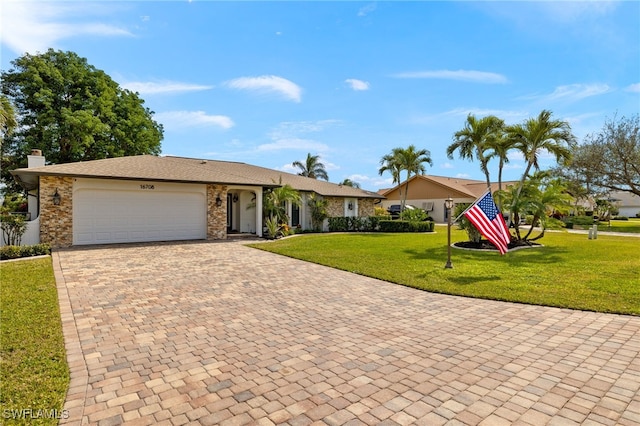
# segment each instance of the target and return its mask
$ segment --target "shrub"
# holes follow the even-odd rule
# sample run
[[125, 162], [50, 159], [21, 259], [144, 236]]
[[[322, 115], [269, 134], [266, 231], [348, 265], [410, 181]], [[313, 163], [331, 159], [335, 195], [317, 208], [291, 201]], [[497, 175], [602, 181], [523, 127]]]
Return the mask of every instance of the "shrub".
[[21, 242], [22, 237], [26, 231], [27, 227], [27, 223], [23, 215], [6, 213], [1, 215], [1, 221], [0, 225], [3, 239], [5, 244], [19, 246]]
[[593, 216], [572, 216], [574, 217], [569, 217], [564, 220], [565, 224], [568, 229], [573, 229], [574, 225], [583, 226], [592, 226], [595, 222]]
[[265, 224], [267, 231], [267, 239], [275, 239], [282, 236], [281, 228], [278, 222], [278, 218], [274, 216], [270, 216], [270, 217], [266, 219]]
[[381, 221], [388, 221], [392, 220], [391, 216], [387, 214], [383, 215], [375, 216], [372, 216], [368, 217], [368, 228], [364, 231], [369, 232], [379, 231], [380, 229], [380, 225], [379, 225]]
[[37, 244], [35, 245], [22, 246], [10, 245], [0, 247], [0, 260], [15, 259], [19, 258], [36, 256], [43, 255], [47, 255], [51, 254], [51, 247], [47, 244]]
[[388, 214], [387, 210], [385, 208], [381, 207], [374, 207], [374, 215], [377, 216], [387, 216]]
[[391, 215], [386, 215], [384, 216], [354, 217], [332, 217], [328, 218], [328, 226], [330, 232], [372, 232], [379, 231], [379, 223], [382, 221], [391, 221]]
[[625, 216], [617, 216], [612, 219], [612, 220], [627, 221], [629, 220], [629, 218]]
[[557, 230], [562, 229], [566, 227], [566, 224], [561, 220], [551, 217], [547, 219], [545, 225], [546, 229]]
[[406, 209], [400, 214], [400, 219], [407, 221], [414, 222], [419, 222], [427, 220], [427, 214], [424, 210], [420, 209]]

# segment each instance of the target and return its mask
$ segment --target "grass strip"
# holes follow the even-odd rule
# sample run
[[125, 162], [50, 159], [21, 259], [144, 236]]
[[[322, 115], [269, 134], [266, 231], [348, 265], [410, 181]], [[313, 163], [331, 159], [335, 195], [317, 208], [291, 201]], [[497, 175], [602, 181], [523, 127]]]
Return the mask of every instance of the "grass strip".
[[0, 276], [2, 283], [0, 291], [0, 402], [2, 413], [2, 422], [8, 424], [28, 424], [55, 425], [63, 414], [62, 410], [69, 382], [69, 372], [66, 358], [58, 300], [57, 291], [50, 257], [0, 263]]

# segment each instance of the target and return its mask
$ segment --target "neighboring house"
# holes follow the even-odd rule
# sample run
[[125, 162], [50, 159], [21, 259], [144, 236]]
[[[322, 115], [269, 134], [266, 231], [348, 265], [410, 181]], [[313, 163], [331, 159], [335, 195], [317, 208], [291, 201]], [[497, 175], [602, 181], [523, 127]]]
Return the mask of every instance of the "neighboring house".
[[[409, 185], [406, 203], [425, 210], [436, 222], [447, 222], [445, 200], [450, 197], [454, 200], [454, 204], [463, 203], [471, 203], [481, 196], [487, 189], [485, 181], [437, 176], [427, 175], [416, 175], [409, 179]], [[406, 180], [395, 187], [378, 192], [385, 198], [381, 204], [385, 209], [394, 204], [400, 204], [405, 195]], [[515, 181], [502, 182], [502, 188], [515, 184]], [[498, 183], [492, 183], [492, 191], [497, 191]]]
[[640, 217], [640, 197], [630, 192], [622, 191], [617, 191], [609, 193], [609, 199], [613, 200], [613, 204], [619, 209], [618, 216], [635, 217]]
[[368, 216], [374, 214], [374, 203], [382, 198], [380, 194], [243, 163], [165, 156], [142, 155], [55, 165], [44, 165], [44, 159], [37, 150], [29, 158], [29, 167], [12, 171], [14, 178], [30, 193], [29, 206], [34, 227], [39, 229], [39, 241], [57, 247], [67, 247], [75, 245], [199, 239], [225, 239], [228, 233], [249, 233], [261, 236], [263, 228], [263, 191], [288, 183], [302, 194], [302, 206], [287, 206], [291, 226], [311, 229], [311, 220], [307, 201], [310, 194], [317, 194], [329, 201], [328, 216]]

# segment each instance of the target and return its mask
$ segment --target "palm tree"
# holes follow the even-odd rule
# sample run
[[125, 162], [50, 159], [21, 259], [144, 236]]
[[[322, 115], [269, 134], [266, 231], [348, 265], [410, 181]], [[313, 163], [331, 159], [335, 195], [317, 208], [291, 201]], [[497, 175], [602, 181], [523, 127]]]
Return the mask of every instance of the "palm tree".
[[405, 149], [398, 149], [398, 158], [401, 170], [403, 170], [407, 172], [406, 182], [403, 201], [401, 205], [403, 206], [402, 211], [406, 205], [406, 201], [408, 194], [409, 181], [412, 175], [424, 174], [426, 170], [424, 163], [433, 164], [429, 150], [423, 149], [417, 150], [414, 145], [411, 145]]
[[315, 193], [312, 193], [307, 202], [308, 207], [309, 205], [310, 211], [313, 230], [318, 232], [322, 230], [322, 226], [324, 221], [327, 217], [327, 213], [328, 201]]
[[286, 202], [300, 206], [302, 200], [298, 191], [288, 184], [282, 185], [281, 178], [279, 183], [281, 186], [268, 190], [264, 198], [264, 213], [268, 218], [275, 219], [280, 223], [288, 223], [288, 218], [286, 208]]
[[401, 184], [401, 173], [406, 170], [407, 174], [404, 196], [401, 185], [399, 188], [399, 194], [401, 198], [401, 211], [403, 211], [405, 206], [408, 193], [409, 180], [412, 174], [422, 174], [426, 172], [424, 163], [432, 164], [429, 151], [425, 149], [417, 150], [414, 144], [405, 149], [399, 147], [393, 148], [391, 153], [382, 157], [380, 164], [379, 174], [381, 175], [388, 170], [392, 175], [394, 184]]
[[340, 185], [347, 186], [360, 189], [361, 187], [359, 183], [351, 180], [352, 179], [346, 178], [340, 183]]
[[453, 153], [458, 149], [460, 158], [472, 160], [476, 157], [480, 163], [480, 167], [486, 178], [487, 187], [490, 188], [490, 174], [488, 168], [488, 162], [491, 157], [484, 154], [501, 136], [504, 125], [504, 121], [493, 115], [488, 116], [478, 119], [473, 115], [469, 114], [463, 129], [455, 133], [453, 138], [454, 142], [447, 147], [447, 154], [448, 158], [453, 159]]
[[0, 145], [3, 141], [5, 135], [10, 135], [15, 129], [18, 125], [16, 118], [15, 110], [11, 103], [7, 97], [1, 94], [0, 99]]
[[[487, 155], [487, 159], [497, 158], [499, 159], [498, 174], [498, 193], [502, 193], [502, 175], [505, 164], [509, 162], [508, 154], [515, 146], [515, 140], [509, 138], [504, 135], [501, 137], [493, 138], [487, 142], [487, 147], [490, 151]], [[498, 197], [497, 201], [499, 210], [502, 211], [502, 200]]]
[[565, 121], [551, 119], [552, 112], [544, 109], [537, 117], [526, 120], [523, 124], [514, 125], [506, 127], [506, 135], [514, 144], [514, 148], [518, 149], [524, 156], [526, 163], [525, 170], [520, 181], [520, 188], [522, 188], [524, 182], [528, 176], [532, 167], [539, 171], [539, 156], [541, 152], [546, 151], [555, 156], [557, 162], [560, 163], [570, 160], [572, 156], [572, 151], [577, 146], [576, 137], [572, 134], [570, 125]]
[[298, 175], [312, 178], [317, 179], [329, 180], [324, 164], [319, 161], [319, 155], [312, 156], [309, 152], [306, 159], [304, 163], [300, 161], [294, 161], [292, 165], [301, 169], [301, 171]]
[[[381, 166], [379, 170], [379, 175], [383, 175], [384, 172], [390, 172], [392, 176], [392, 183], [397, 185], [401, 183], [400, 176], [402, 169], [400, 162], [399, 152], [402, 148], [394, 148], [391, 153], [383, 156], [380, 161]], [[402, 189], [400, 186], [399, 191], [400, 196], [402, 199]]]
[[[553, 212], [566, 213], [571, 209], [573, 198], [567, 191], [567, 186], [565, 180], [558, 178], [553, 178], [549, 172], [539, 170], [526, 180], [522, 188], [518, 186], [511, 186], [501, 194], [505, 201], [511, 206], [511, 214], [514, 219], [513, 224], [517, 241], [532, 241], [543, 238], [549, 217]], [[530, 227], [523, 238], [520, 233], [520, 219], [531, 215]], [[529, 238], [534, 229], [538, 224], [542, 229], [541, 233], [534, 238]]]
[[572, 151], [577, 145], [575, 136], [572, 134], [570, 126], [566, 121], [551, 119], [552, 112], [544, 110], [535, 118], [530, 118], [521, 124], [506, 126], [505, 131], [505, 137], [514, 143], [514, 148], [522, 153], [526, 162], [525, 170], [520, 180], [519, 184], [510, 198], [510, 213], [513, 220], [515, 210], [520, 202], [520, 198], [527, 179], [532, 168], [540, 170], [538, 159], [541, 152], [545, 151], [554, 155], [558, 163], [569, 161], [572, 156]]

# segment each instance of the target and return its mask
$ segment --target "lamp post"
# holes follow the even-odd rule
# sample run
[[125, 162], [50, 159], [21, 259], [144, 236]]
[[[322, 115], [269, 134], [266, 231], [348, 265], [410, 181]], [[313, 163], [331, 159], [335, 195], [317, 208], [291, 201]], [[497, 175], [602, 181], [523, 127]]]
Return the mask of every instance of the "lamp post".
[[447, 213], [447, 244], [448, 254], [447, 261], [445, 265], [445, 269], [449, 269], [453, 268], [451, 261], [451, 213], [453, 206], [453, 199], [450, 197], [445, 200], [445, 206]]

